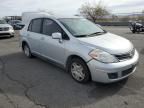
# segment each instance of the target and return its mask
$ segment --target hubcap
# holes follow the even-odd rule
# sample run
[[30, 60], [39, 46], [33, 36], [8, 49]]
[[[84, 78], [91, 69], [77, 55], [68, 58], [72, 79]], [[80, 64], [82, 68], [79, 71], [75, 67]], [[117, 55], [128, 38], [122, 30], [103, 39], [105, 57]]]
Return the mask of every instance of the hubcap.
[[24, 52], [26, 56], [29, 56], [30, 54], [29, 49], [26, 45], [24, 48]]
[[78, 63], [74, 62], [75, 63], [72, 63], [71, 67], [71, 71], [72, 75], [76, 80], [81, 81], [85, 78], [85, 74], [83, 73], [83, 69], [84, 70], [82, 65]]

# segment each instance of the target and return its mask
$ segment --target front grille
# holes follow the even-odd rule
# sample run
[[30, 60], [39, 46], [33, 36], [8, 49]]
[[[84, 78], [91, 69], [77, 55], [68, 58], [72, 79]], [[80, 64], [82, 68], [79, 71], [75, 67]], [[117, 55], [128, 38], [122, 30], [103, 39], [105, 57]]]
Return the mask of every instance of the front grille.
[[8, 33], [0, 33], [0, 36], [5, 35], [11, 35]]
[[131, 52], [124, 54], [119, 55], [115, 55], [116, 58], [121, 61], [124, 60], [130, 59], [134, 56], [135, 52], [135, 50], [134, 48]]
[[132, 73], [135, 67], [137, 66], [135, 65], [130, 68], [126, 70], [122, 71], [122, 77], [127, 75], [131, 73], [131, 71]]
[[9, 29], [9, 27], [2, 27], [4, 28], [0, 28], [0, 31], [8, 31]]

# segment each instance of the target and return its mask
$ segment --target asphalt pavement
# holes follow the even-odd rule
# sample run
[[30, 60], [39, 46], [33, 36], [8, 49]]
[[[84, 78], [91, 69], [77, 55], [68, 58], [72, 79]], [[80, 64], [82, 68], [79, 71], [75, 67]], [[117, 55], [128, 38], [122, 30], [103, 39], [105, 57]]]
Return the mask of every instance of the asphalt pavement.
[[144, 106], [144, 33], [132, 34], [127, 27], [103, 27], [108, 31], [124, 37], [130, 40], [134, 45], [138, 51], [140, 55], [140, 59], [137, 68], [136, 72], [127, 79], [116, 83], [110, 84], [102, 84], [94, 82], [91, 82], [87, 84], [81, 84], [74, 81], [69, 74], [62, 69], [46, 61], [36, 58], [30, 59], [25, 56], [22, 52], [19, 46], [19, 34], [17, 30], [15, 38], [0, 38], [0, 108], [143, 108]]

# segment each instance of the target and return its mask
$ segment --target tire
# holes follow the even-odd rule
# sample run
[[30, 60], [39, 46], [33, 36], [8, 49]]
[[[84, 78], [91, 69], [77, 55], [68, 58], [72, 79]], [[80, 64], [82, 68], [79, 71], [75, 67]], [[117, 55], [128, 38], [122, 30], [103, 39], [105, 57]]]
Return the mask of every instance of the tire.
[[73, 79], [80, 83], [86, 83], [91, 80], [89, 79], [91, 78], [90, 75], [90, 73], [88, 68], [86, 64], [82, 59], [78, 58], [75, 58], [71, 60], [68, 66], [68, 73], [69, 71]]
[[33, 57], [29, 47], [26, 43], [23, 47], [23, 51], [25, 55], [29, 58], [32, 58]]
[[133, 30], [132, 29], [132, 33], [135, 33], [137, 31]]

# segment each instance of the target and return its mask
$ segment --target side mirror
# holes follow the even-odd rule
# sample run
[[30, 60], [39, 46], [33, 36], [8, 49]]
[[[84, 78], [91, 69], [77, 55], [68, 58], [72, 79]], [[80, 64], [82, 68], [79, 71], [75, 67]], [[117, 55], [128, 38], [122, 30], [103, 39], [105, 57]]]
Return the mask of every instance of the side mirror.
[[52, 33], [52, 38], [55, 39], [59, 39], [59, 42], [62, 43], [62, 34], [58, 32], [54, 33]]
[[52, 33], [52, 38], [55, 39], [62, 39], [62, 34], [57, 32], [58, 33]]
[[21, 29], [24, 28], [25, 25], [21, 23], [17, 23], [17, 26], [16, 24], [17, 28]]

